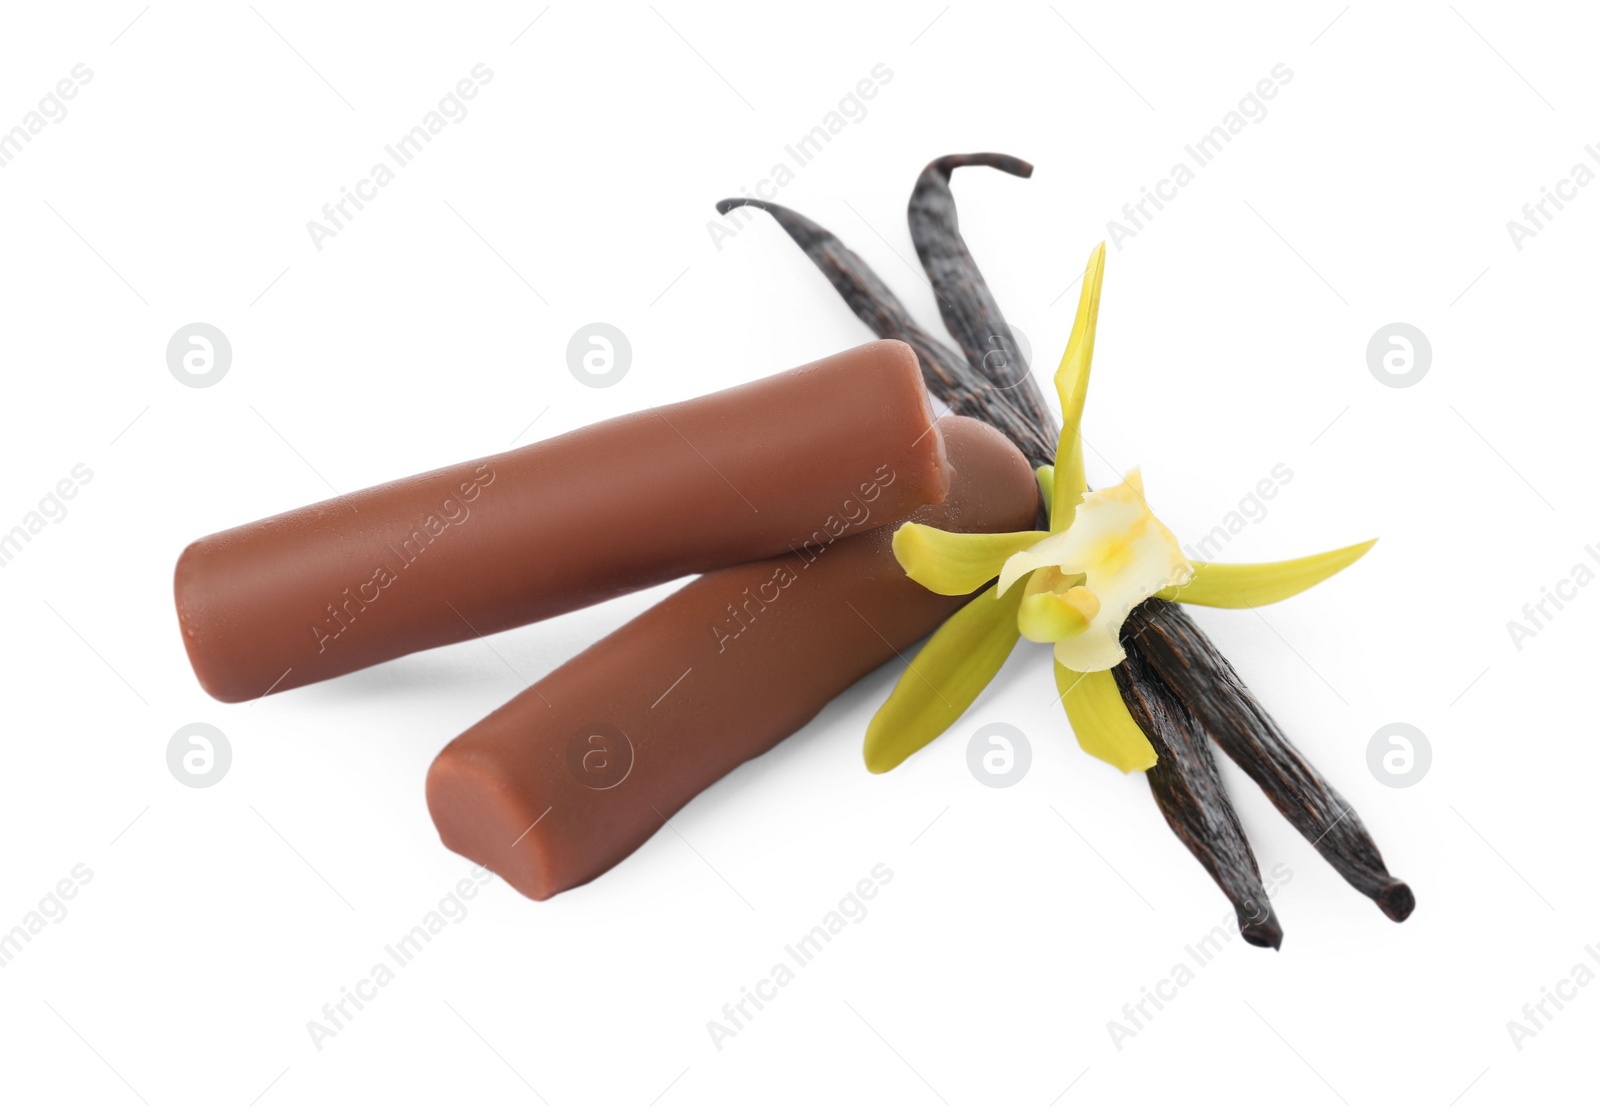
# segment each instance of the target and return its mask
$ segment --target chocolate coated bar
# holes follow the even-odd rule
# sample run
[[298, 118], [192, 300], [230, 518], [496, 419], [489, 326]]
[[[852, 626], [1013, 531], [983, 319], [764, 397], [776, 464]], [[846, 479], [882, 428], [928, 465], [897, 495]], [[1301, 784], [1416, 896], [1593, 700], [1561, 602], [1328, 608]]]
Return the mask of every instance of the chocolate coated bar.
[[188, 546], [176, 564], [175, 593], [181, 631], [196, 677], [220, 701], [242, 701], [342, 674], [407, 654], [514, 627], [668, 580], [824, 542], [890, 521], [946, 495], [949, 469], [914, 354], [898, 341], [879, 341], [758, 381], [693, 400], [630, 414], [499, 455], [392, 482], [208, 536]]

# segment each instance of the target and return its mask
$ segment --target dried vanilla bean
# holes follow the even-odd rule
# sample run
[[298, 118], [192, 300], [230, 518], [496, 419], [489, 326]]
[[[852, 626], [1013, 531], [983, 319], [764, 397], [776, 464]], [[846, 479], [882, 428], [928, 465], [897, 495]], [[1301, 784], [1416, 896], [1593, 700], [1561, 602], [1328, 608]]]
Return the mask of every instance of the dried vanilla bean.
[[1124, 628], [1130, 644], [1139, 645], [1141, 660], [1168, 684], [1185, 692], [1186, 702], [1223, 751], [1251, 777], [1285, 817], [1354, 888], [1375, 901], [1390, 919], [1403, 922], [1414, 909], [1415, 899], [1408, 885], [1389, 874], [1379, 851], [1354, 809], [1304, 758], [1239, 679], [1234, 669], [1180, 607], [1153, 598], [1132, 614]]
[[1156, 750], [1158, 761], [1147, 773], [1152, 794], [1175, 834], [1207, 870], [1232, 903], [1243, 939], [1257, 946], [1279, 948], [1283, 934], [1262, 883], [1258, 864], [1226, 791], [1200, 721], [1182, 699], [1137, 654], [1130, 654], [1125, 664], [1112, 671], [1131, 714]]
[[1010, 328], [961, 235], [950, 180], [952, 170], [967, 166], [991, 167], [1022, 178], [1030, 177], [1034, 169], [1029, 162], [996, 152], [946, 156], [929, 163], [919, 176], [908, 204], [908, 221], [914, 246], [936, 294], [943, 321], [964, 352], [969, 363], [1010, 394], [1018, 410], [1038, 428], [1047, 428], [1052, 421], [1043, 397]]

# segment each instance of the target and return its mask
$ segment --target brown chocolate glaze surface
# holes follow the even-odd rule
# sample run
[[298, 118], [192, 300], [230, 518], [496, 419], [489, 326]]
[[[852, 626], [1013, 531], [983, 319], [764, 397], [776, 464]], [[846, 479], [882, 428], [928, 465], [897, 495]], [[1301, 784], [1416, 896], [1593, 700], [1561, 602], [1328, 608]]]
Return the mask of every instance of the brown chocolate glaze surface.
[[[426, 783], [429, 808], [446, 846], [496, 872], [523, 894], [541, 900], [597, 877], [640, 846], [689, 800], [741, 763], [763, 753], [807, 723], [837, 694], [932, 630], [966, 601], [929, 592], [906, 577], [891, 551], [892, 526], [885, 525], [813, 553], [787, 554], [703, 575], [573, 659], [451, 742], [433, 763]], [[1032, 529], [1039, 501], [1035, 477], [1021, 454], [991, 426], [958, 416], [940, 420], [954, 477], [944, 503], [918, 509], [912, 519], [968, 533]]]
[[250, 700], [415, 652], [528, 623], [651, 585], [860, 532], [945, 498], [950, 471], [913, 352], [898, 341], [879, 341], [758, 381], [693, 400], [630, 414], [498, 455], [392, 482], [208, 536], [190, 545], [179, 558], [174, 582], [178, 616], [189, 659], [203, 688], [220, 701]]

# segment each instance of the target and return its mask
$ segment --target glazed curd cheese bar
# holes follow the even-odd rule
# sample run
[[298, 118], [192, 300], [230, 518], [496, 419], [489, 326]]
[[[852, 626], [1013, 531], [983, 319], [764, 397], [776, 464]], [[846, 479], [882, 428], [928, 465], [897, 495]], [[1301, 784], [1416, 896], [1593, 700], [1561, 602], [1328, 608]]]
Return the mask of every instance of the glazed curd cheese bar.
[[501, 631], [693, 573], [722, 569], [776, 553], [802, 552], [875, 527], [946, 498], [951, 472], [914, 353], [898, 341], [877, 341], [764, 379], [685, 402], [646, 409], [514, 450], [367, 489], [203, 537], [181, 553], [174, 576], [177, 613], [188, 656], [201, 686], [220, 701], [244, 701], [347, 673], [415, 652]]

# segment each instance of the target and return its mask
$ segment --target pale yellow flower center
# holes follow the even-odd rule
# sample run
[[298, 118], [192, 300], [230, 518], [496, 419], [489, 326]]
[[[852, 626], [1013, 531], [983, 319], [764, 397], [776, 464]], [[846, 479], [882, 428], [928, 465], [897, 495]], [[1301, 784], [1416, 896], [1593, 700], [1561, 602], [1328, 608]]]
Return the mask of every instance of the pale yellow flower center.
[[1076, 508], [1072, 523], [1006, 560], [998, 584], [1002, 593], [1024, 575], [1030, 576], [1019, 615], [1019, 631], [1031, 640], [1055, 642], [1057, 659], [1066, 667], [1083, 673], [1112, 667], [1126, 658], [1119, 641], [1120, 628], [1132, 609], [1162, 589], [1186, 584], [1194, 572], [1170, 530], [1151, 513], [1137, 468], [1117, 486], [1087, 493]]

